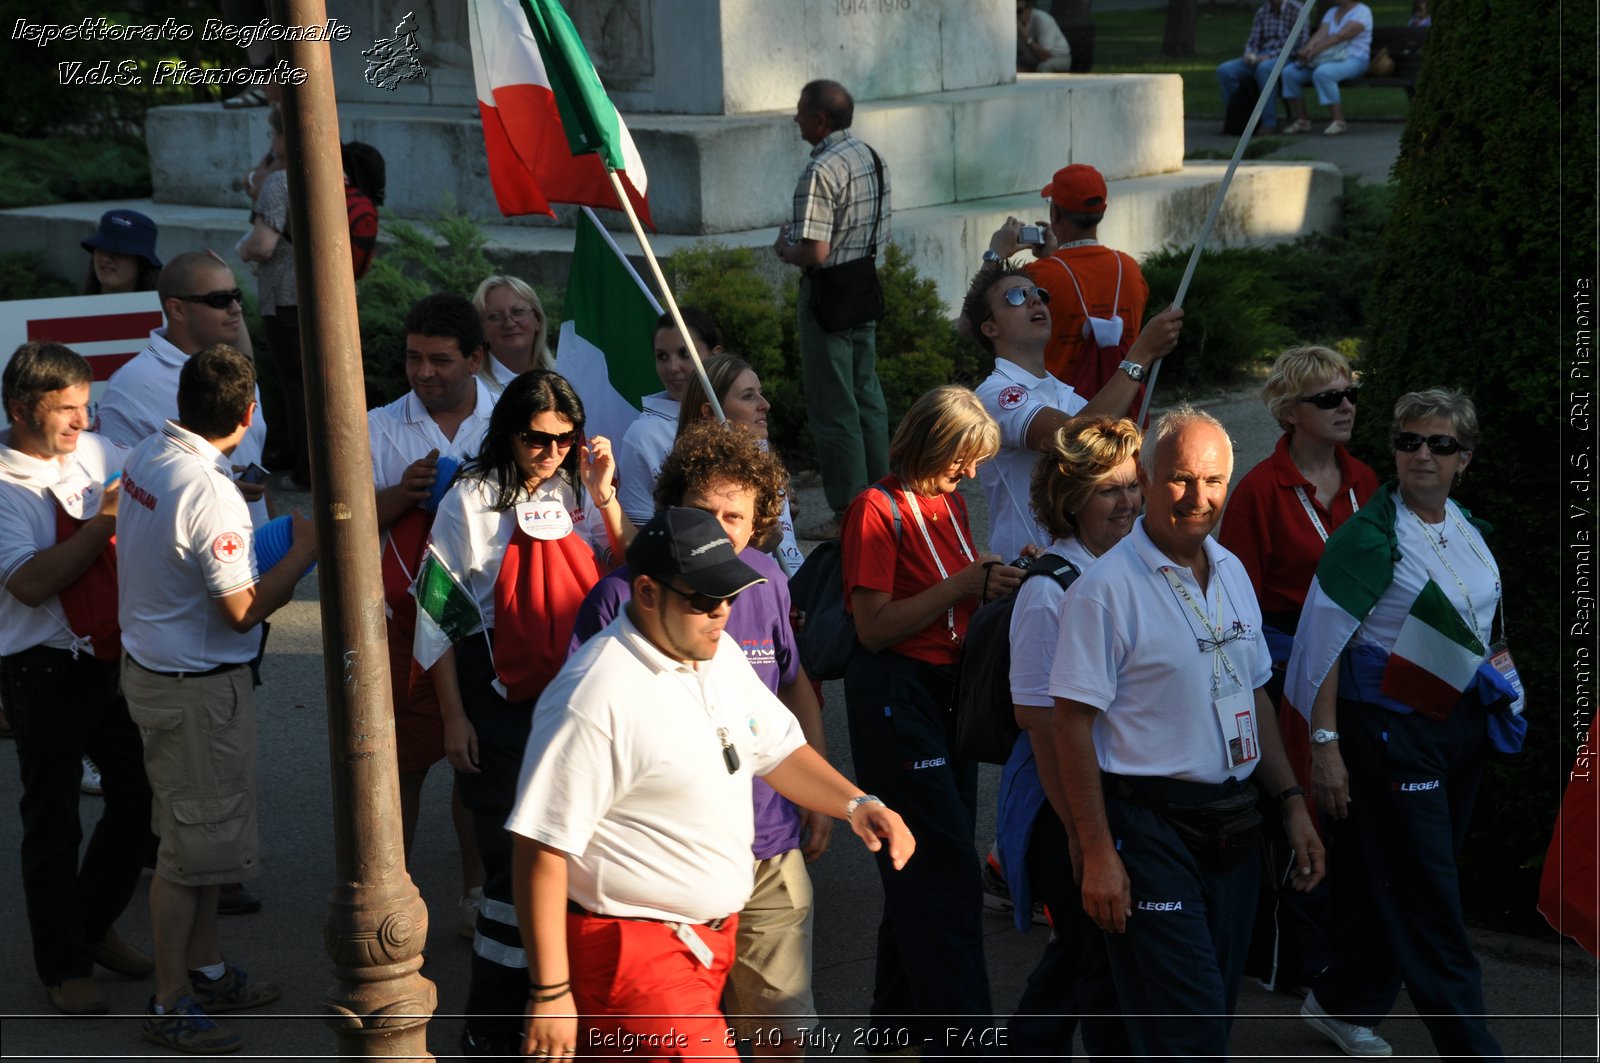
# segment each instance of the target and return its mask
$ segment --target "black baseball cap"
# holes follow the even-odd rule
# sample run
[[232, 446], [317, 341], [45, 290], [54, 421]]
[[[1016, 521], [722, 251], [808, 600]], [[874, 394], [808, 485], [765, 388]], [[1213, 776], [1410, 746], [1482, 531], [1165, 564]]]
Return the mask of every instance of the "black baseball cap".
[[703, 510], [683, 507], [672, 507], [660, 511], [639, 531], [627, 549], [627, 561], [631, 576], [646, 575], [658, 580], [679, 578], [694, 591], [717, 598], [728, 598], [766, 579], [739, 559], [725, 530], [715, 516]]

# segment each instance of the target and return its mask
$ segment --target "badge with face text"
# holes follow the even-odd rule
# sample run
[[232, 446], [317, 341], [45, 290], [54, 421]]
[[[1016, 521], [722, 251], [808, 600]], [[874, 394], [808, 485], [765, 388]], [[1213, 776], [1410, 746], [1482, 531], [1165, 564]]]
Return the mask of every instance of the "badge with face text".
[[558, 501], [522, 502], [515, 507], [515, 514], [519, 528], [531, 538], [547, 541], [560, 540], [573, 531], [573, 519], [567, 508]]
[[78, 472], [68, 474], [63, 480], [49, 487], [50, 492], [67, 515], [76, 520], [87, 520], [98, 514], [104, 491], [103, 487], [87, 476]]

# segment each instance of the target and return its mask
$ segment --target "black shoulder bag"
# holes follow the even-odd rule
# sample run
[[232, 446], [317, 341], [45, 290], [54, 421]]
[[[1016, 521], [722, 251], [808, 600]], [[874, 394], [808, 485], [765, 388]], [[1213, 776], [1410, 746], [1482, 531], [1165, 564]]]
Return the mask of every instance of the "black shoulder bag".
[[807, 275], [811, 286], [811, 311], [818, 324], [827, 332], [841, 332], [881, 319], [885, 310], [884, 295], [876, 268], [877, 237], [884, 206], [883, 195], [883, 164], [876, 151], [867, 145], [874, 161], [878, 203], [866, 256], [834, 266], [813, 268]]

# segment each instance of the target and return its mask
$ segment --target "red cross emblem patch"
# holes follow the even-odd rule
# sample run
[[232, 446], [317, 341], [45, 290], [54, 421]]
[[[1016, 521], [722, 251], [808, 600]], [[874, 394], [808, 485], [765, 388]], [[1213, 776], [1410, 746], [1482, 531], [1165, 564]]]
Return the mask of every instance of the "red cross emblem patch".
[[1011, 385], [1001, 391], [998, 398], [999, 405], [1006, 410], [1014, 409], [1023, 404], [1026, 399], [1026, 392], [1021, 386]]
[[246, 550], [244, 540], [239, 534], [231, 531], [223, 533], [215, 538], [211, 546], [211, 550], [215, 558], [225, 563], [229, 563], [241, 560], [246, 556]]

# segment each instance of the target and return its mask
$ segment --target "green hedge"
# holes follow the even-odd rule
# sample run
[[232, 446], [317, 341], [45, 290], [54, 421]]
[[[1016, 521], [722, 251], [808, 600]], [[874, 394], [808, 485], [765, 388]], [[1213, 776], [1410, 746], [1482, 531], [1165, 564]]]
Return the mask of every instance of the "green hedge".
[[[762, 379], [764, 391], [774, 407], [768, 416], [770, 438], [793, 469], [814, 466], [814, 453], [806, 417], [795, 328], [796, 275], [791, 270], [777, 289], [761, 273], [754, 250], [701, 241], [664, 259], [663, 267], [679, 303], [703, 308], [717, 320], [727, 349], [749, 360]], [[971, 384], [980, 378], [977, 354], [959, 339], [932, 280], [918, 273], [903, 248], [889, 244], [880, 271], [887, 310], [877, 329], [878, 370], [893, 426], [916, 398], [933, 385], [952, 381]]]
[[[1161, 388], [1190, 393], [1238, 382], [1263, 370], [1285, 347], [1319, 342], [1357, 356], [1367, 331], [1369, 287], [1381, 253], [1382, 233], [1392, 211], [1393, 190], [1389, 185], [1370, 186], [1353, 177], [1345, 179], [1342, 228], [1331, 234], [1311, 234], [1291, 242], [1267, 247], [1221, 248], [1204, 252], [1185, 298], [1184, 328], [1177, 349], [1163, 361]], [[1193, 247], [1182, 247], [1154, 253], [1140, 264], [1150, 289], [1149, 314], [1167, 307], [1174, 298]]]

